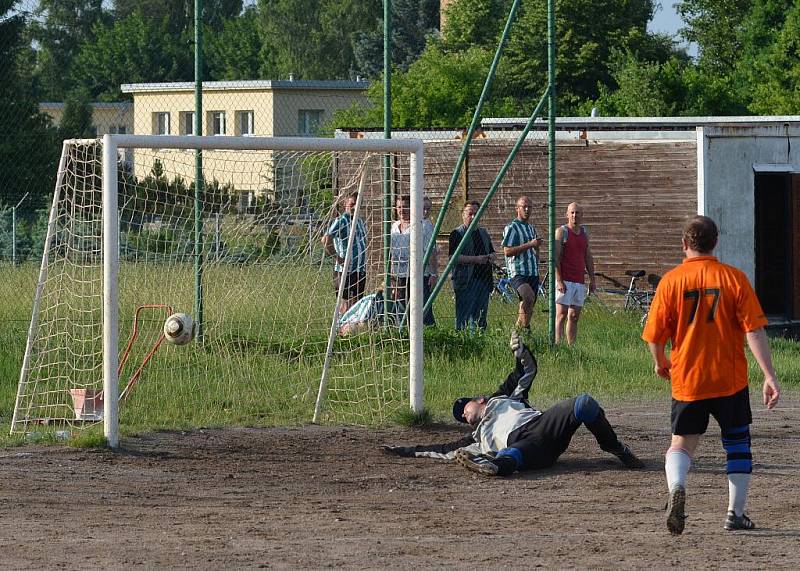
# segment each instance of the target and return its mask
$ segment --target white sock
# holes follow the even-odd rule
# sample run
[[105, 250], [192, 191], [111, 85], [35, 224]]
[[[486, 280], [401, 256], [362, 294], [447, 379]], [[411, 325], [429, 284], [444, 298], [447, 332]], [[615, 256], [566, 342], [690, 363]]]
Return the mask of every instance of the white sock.
[[737, 516], [741, 516], [744, 512], [744, 508], [746, 501], [750, 483], [751, 473], [732, 473], [728, 474], [729, 490], [729, 502], [728, 511], [734, 511]]
[[681, 486], [685, 488], [685, 484], [686, 476], [691, 466], [691, 459], [688, 453], [683, 448], [671, 448], [666, 452], [665, 465], [665, 470], [668, 488], [670, 492], [677, 486]]

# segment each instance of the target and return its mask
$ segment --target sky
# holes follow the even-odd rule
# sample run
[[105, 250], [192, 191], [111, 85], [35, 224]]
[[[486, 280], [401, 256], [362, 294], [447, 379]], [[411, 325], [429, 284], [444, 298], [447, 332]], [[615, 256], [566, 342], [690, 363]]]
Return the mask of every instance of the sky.
[[[671, 0], [662, 0], [660, 10], [658, 7], [652, 21], [647, 25], [650, 32], [664, 32], [674, 36], [683, 24], [674, 7], [675, 1]], [[691, 56], [697, 57], [697, 49], [696, 45], [690, 44], [688, 51]]]

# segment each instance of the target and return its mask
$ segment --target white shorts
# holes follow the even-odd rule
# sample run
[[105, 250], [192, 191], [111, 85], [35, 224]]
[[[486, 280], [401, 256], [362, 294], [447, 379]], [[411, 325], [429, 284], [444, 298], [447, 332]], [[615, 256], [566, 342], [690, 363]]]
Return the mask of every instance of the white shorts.
[[587, 288], [586, 284], [567, 281], [564, 281], [565, 292], [556, 291], [556, 304], [578, 307], [582, 307], [584, 304], [586, 296]]

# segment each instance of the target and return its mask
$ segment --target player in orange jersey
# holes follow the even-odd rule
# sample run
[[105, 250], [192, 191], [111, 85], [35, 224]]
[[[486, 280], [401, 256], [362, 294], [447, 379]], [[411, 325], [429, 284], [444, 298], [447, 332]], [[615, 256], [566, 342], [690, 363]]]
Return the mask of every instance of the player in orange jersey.
[[[672, 382], [672, 442], [666, 454], [665, 467], [669, 495], [667, 527], [674, 536], [683, 532], [685, 516], [685, 479], [701, 435], [706, 431], [710, 415], [714, 417], [721, 429], [723, 446], [726, 452], [729, 487], [729, 506], [724, 528], [728, 530], [754, 529], [754, 524], [744, 512], [752, 469], [749, 426], [752, 421], [748, 390], [747, 363], [744, 351], [745, 338], [764, 375], [763, 401], [769, 410], [779, 401], [779, 390], [764, 327], [767, 321], [746, 275], [738, 269], [719, 262], [712, 254], [717, 242], [718, 230], [713, 220], [703, 215], [688, 219], [683, 228], [682, 244], [685, 256], [683, 263], [666, 274], [659, 284], [642, 337], [647, 342], [654, 361], [656, 374]], [[664, 353], [667, 341], [671, 341], [670, 358]]]

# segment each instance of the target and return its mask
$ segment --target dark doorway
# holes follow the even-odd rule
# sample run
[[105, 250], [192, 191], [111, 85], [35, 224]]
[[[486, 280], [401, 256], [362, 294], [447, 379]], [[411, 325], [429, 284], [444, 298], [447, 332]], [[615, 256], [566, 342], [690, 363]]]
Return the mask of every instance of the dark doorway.
[[791, 173], [755, 173], [755, 260], [756, 292], [766, 315], [776, 318], [790, 319], [794, 317], [794, 282], [793, 243], [794, 233], [792, 179]]

